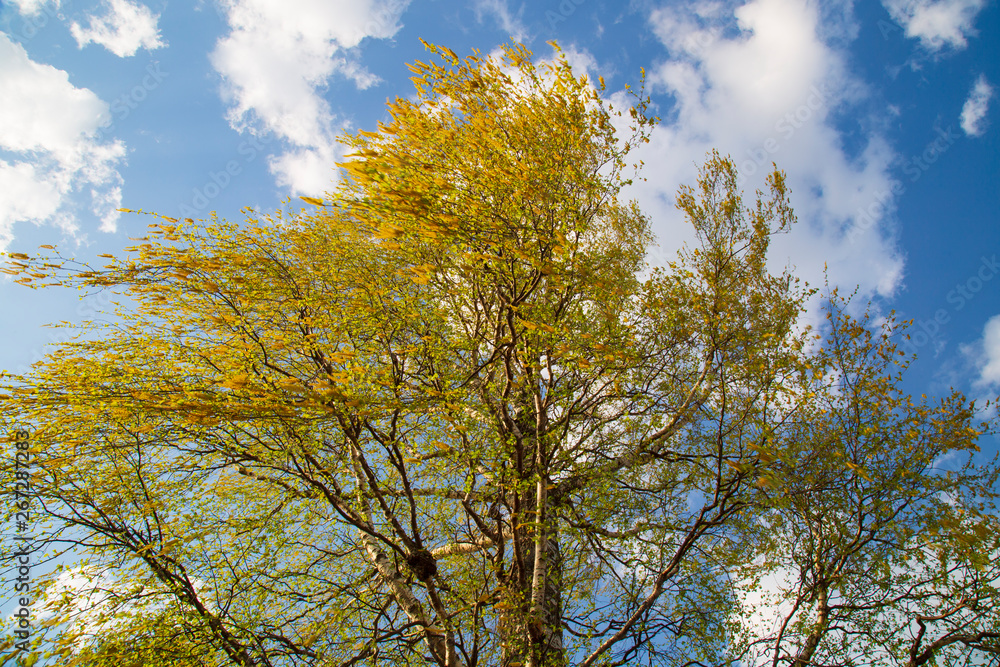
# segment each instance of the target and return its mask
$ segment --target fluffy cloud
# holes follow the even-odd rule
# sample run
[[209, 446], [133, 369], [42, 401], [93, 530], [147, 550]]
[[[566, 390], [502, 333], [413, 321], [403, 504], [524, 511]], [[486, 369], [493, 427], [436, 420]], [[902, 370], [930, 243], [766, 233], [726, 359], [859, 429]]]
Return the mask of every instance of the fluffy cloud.
[[121, 142], [101, 143], [96, 138], [98, 127], [108, 119], [108, 106], [89, 90], [73, 87], [65, 71], [31, 61], [23, 47], [0, 34], [0, 88], [5, 103], [0, 106], [0, 149], [13, 154], [14, 162], [0, 158], [0, 247], [6, 247], [13, 237], [13, 227], [17, 222], [53, 223], [72, 235], [77, 232], [76, 214], [88, 198], [90, 211], [102, 220], [101, 231], [114, 231], [121, 199], [121, 177], [116, 169], [126, 153]]
[[337, 161], [343, 161], [344, 153], [340, 146], [331, 141], [311, 148], [300, 148], [291, 150], [271, 159], [270, 168], [275, 177], [277, 184], [297, 193], [321, 194], [331, 188], [331, 169]]
[[893, 19], [903, 27], [908, 38], [918, 38], [925, 47], [933, 51], [941, 50], [947, 46], [960, 50], [966, 46], [966, 38], [975, 34], [974, 27], [975, 18], [985, 5], [985, 0], [883, 0], [883, 5]]
[[691, 233], [673, 206], [676, 185], [695, 182], [696, 168], [714, 147], [736, 159], [746, 192], [761, 186], [774, 161], [787, 175], [799, 224], [790, 233], [773, 240], [777, 267], [789, 264], [812, 284], [822, 284], [826, 265], [832, 284], [860, 285], [864, 294], [890, 295], [899, 284], [903, 269], [889, 221], [893, 205], [893, 181], [888, 174], [895, 154], [877, 133], [869, 130], [848, 154], [844, 147], [848, 143], [835, 125], [834, 115], [865, 100], [865, 86], [850, 75], [844, 55], [821, 35], [851, 34], [850, 25], [833, 32], [823, 27], [817, 6], [803, 0], [753, 0], [735, 8], [716, 1], [658, 9], [650, 15], [651, 26], [670, 54], [647, 74], [655, 102], [662, 102], [657, 112], [664, 119], [638, 153], [649, 181], [637, 184], [630, 193], [656, 221], [661, 250], [656, 260], [668, 259], [682, 243], [691, 240]]
[[979, 136], [986, 130], [984, 121], [988, 108], [989, 102], [993, 94], [993, 89], [986, 80], [984, 75], [980, 75], [976, 81], [963, 107], [961, 114], [961, 127], [968, 136]]
[[157, 23], [160, 15], [155, 15], [144, 5], [134, 4], [126, 0], [109, 0], [106, 15], [99, 17], [90, 17], [89, 28], [84, 28], [74, 22], [71, 26], [71, 32], [80, 47], [92, 42], [103, 46], [119, 57], [133, 56], [141, 47], [152, 50], [166, 46], [160, 37]]
[[275, 134], [289, 145], [289, 151], [271, 159], [270, 167], [278, 182], [296, 193], [317, 195], [329, 189], [334, 175], [334, 161], [341, 159], [344, 151], [335, 139], [344, 123], [337, 120], [321, 92], [334, 76], [348, 78], [363, 90], [379, 80], [359, 64], [354, 50], [366, 37], [389, 38], [399, 29], [398, 19], [405, 5], [404, 0], [291, 0], [284, 2], [269, 0], [223, 0], [224, 8], [231, 31], [217, 43], [211, 57], [213, 66], [223, 78], [223, 95], [230, 105], [229, 120], [234, 129]]

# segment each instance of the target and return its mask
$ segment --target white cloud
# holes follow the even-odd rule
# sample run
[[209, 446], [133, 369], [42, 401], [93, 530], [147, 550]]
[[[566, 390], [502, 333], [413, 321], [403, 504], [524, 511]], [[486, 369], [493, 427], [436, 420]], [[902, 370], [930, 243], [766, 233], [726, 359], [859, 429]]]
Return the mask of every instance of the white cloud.
[[59, 207], [60, 194], [56, 183], [37, 174], [33, 165], [25, 162], [12, 164], [0, 159], [0, 249], [6, 248], [13, 239], [13, 223], [20, 220], [40, 220], [53, 219]]
[[281, 3], [271, 0], [222, 0], [231, 31], [217, 43], [210, 61], [224, 79], [223, 95], [230, 104], [229, 119], [234, 129], [275, 134], [291, 146], [285, 154], [272, 158], [270, 166], [279, 183], [287, 186], [295, 193], [318, 195], [329, 189], [334, 178], [334, 161], [341, 159], [345, 150], [335, 140], [345, 122], [336, 118], [321, 92], [335, 75], [347, 78], [363, 89], [375, 84], [379, 79], [361, 66], [354, 50], [366, 38], [390, 38], [399, 28], [398, 19], [406, 3], [402, 0], [289, 0]]
[[89, 194], [89, 210], [102, 220], [101, 231], [114, 231], [121, 202], [121, 177], [116, 169], [126, 153], [121, 142], [101, 143], [96, 138], [98, 127], [109, 118], [108, 106], [89, 90], [73, 87], [65, 71], [31, 61], [23, 47], [0, 33], [0, 94], [5, 102], [0, 107], [0, 149], [14, 154], [14, 161], [0, 158], [0, 249], [13, 239], [13, 227], [17, 222], [52, 223], [71, 234], [77, 233], [76, 213]]
[[[143, 584], [114, 579], [110, 570], [86, 565], [61, 570], [51, 584], [43, 589], [42, 597], [34, 602], [33, 607], [38, 621], [52, 623], [58, 618], [65, 630], [72, 630], [78, 638], [73, 647], [75, 653], [108, 634], [126, 629], [130, 624], [167, 613], [176, 602], [175, 595], [161, 589], [158, 582], [151, 578]], [[196, 578], [192, 582], [196, 592], [203, 597], [202, 601], [214, 609], [209, 589], [204, 580]], [[8, 625], [16, 621], [12, 615], [5, 619]]]
[[9, 3], [16, 6], [20, 14], [24, 16], [34, 16], [40, 13], [51, 5], [53, 9], [58, 10], [60, 5], [60, 0], [8, 0]]
[[[737, 582], [736, 593], [740, 600], [741, 616], [738, 622], [744, 634], [757, 640], [773, 637], [779, 629], [782, 621], [794, 608], [794, 599], [791, 593], [796, 588], [797, 578], [792, 565], [785, 566], [773, 565], [770, 571], [763, 568], [759, 581], [750, 580]], [[771, 643], [764, 641], [762, 646], [756, 646], [746, 655], [744, 664], [757, 666], [769, 664], [766, 654], [770, 652]]]
[[989, 389], [1000, 389], [1000, 315], [995, 315], [984, 326], [982, 338], [974, 346], [963, 346], [963, 352], [975, 362], [979, 369], [979, 375], [975, 382], [976, 388]]
[[924, 47], [936, 52], [948, 46], [957, 49], [963, 49], [967, 44], [967, 37], [974, 35], [974, 21], [985, 5], [985, 0], [883, 0], [883, 5], [893, 19], [904, 28], [907, 37], [919, 39]]
[[341, 147], [333, 144], [327, 144], [309, 148], [295, 149], [269, 159], [269, 166], [279, 186], [287, 187], [291, 192], [316, 195], [330, 190], [331, 180], [330, 170], [337, 161], [343, 161], [344, 152]]
[[[695, 183], [696, 167], [713, 148], [732, 156], [740, 169], [748, 200], [774, 162], [787, 173], [792, 202], [800, 221], [789, 234], [773, 239], [773, 255], [779, 268], [789, 263], [813, 285], [822, 284], [824, 266], [828, 266], [831, 284], [860, 285], [863, 293], [889, 295], [900, 285], [903, 262], [896, 249], [888, 214], [893, 210], [892, 180], [888, 174], [895, 154], [878, 134], [868, 130], [852, 154], [845, 151], [845, 138], [834, 127], [833, 114], [865, 99], [865, 86], [851, 76], [843, 53], [824, 41], [819, 9], [807, 0], [753, 0], [737, 7], [712, 1], [661, 9], [651, 13], [651, 25], [671, 56], [652, 68], [647, 77], [656, 101], [668, 96], [674, 106], [653, 111], [665, 118], [636, 155], [645, 162], [644, 173], [649, 182], [639, 182], [630, 193], [653, 218], [662, 251], [654, 260], [664, 261], [693, 236], [673, 206], [677, 185]], [[877, 214], [869, 221], [861, 211], [874, 207]], [[852, 33], [846, 29], [835, 31], [840, 36]]]
[[[121, 622], [117, 619], [102, 618], [102, 609], [110, 605], [114, 583], [106, 573], [100, 573], [85, 566], [79, 566], [59, 573], [51, 588], [46, 589], [38, 614], [42, 622], [50, 619], [55, 615], [51, 609], [52, 604], [60, 599], [71, 600], [72, 618], [81, 634], [91, 635], [104, 632]], [[136, 605], [131, 604], [130, 609], [134, 612]]]
[[157, 23], [160, 15], [155, 15], [144, 5], [131, 3], [127, 0], [109, 0], [106, 14], [101, 17], [90, 17], [89, 28], [85, 29], [75, 22], [71, 26], [71, 32], [80, 48], [92, 42], [103, 46], [119, 57], [133, 56], [141, 48], [152, 50], [163, 47], [165, 43], [161, 40]]
[[987, 81], [984, 75], [979, 75], [962, 109], [961, 116], [961, 127], [967, 136], [980, 136], [985, 130], [984, 120], [987, 114], [989, 102], [993, 94], [993, 89]]
[[478, 22], [482, 23], [484, 15], [492, 15], [497, 21], [501, 29], [511, 38], [519, 42], [523, 42], [527, 35], [527, 31], [522, 21], [523, 5], [516, 15], [512, 14], [505, 0], [476, 0], [474, 8]]

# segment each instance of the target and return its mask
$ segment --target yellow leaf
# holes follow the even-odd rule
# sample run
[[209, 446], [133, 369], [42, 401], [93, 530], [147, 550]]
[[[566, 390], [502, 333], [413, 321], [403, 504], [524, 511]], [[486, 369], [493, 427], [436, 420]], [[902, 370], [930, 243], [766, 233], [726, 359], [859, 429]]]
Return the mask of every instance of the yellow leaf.
[[221, 384], [222, 387], [233, 389], [241, 389], [247, 386], [249, 382], [249, 376], [245, 374], [240, 374], [226, 379]]

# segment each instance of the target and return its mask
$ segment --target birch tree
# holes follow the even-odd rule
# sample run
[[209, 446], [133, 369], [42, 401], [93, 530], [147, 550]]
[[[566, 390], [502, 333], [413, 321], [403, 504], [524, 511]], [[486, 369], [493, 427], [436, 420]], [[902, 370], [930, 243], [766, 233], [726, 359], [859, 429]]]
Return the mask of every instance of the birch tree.
[[[810, 292], [789, 273], [768, 270], [768, 240], [794, 223], [784, 175], [776, 169], [751, 204], [743, 201], [732, 160], [709, 154], [696, 186], [681, 188], [677, 200], [698, 238], [666, 267], [647, 267], [650, 221], [620, 193], [636, 170], [628, 155], [653, 124], [642, 97], [617, 110], [602, 97], [603, 86], [575, 76], [564, 57], [538, 65], [516, 44], [494, 60], [429, 46], [436, 59], [413, 64], [416, 97], [391, 103], [387, 122], [345, 138], [352, 148], [337, 188], [323, 197], [303, 197], [308, 207], [234, 221], [155, 218], [148, 235], [98, 269], [54, 254], [8, 256], [20, 283], [112, 291], [123, 298], [113, 324], [94, 322], [22, 377], [8, 378], [2, 397], [4, 426], [32, 431], [36, 504], [53, 526], [38, 548], [83, 554], [87, 566], [53, 573], [48, 590], [72, 574], [92, 577], [74, 596], [47, 596], [50, 631], [36, 638], [64, 664], [225, 665], [500, 665], [735, 664], [761, 643], [744, 632], [740, 597], [750, 565], [776, 559], [773, 532], [765, 529], [809, 510], [779, 499], [783, 485], [827, 494], [819, 478], [833, 465], [862, 465], [836, 456], [850, 441], [831, 427], [822, 438], [802, 439], [804, 425], [821, 414], [833, 420], [821, 360], [839, 348], [819, 345], [797, 325]], [[963, 398], [909, 414], [938, 454], [968, 451], [983, 432]], [[859, 355], [860, 328], [839, 325], [847, 355]], [[874, 401], [865, 387], [844, 407]], [[883, 456], [905, 457], [898, 441]], [[789, 633], [774, 644], [785, 657]]]

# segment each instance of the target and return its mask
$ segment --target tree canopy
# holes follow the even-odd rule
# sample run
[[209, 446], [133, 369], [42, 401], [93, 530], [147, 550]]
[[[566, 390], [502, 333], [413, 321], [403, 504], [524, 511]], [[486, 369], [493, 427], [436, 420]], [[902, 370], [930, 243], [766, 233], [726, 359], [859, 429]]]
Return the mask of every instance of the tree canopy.
[[903, 322], [849, 314], [846, 300], [827, 294], [827, 321], [817, 334], [799, 325], [812, 290], [767, 265], [769, 239], [795, 222], [783, 173], [776, 169], [751, 204], [743, 201], [732, 160], [709, 154], [696, 185], [681, 187], [677, 200], [698, 238], [665, 267], [646, 266], [651, 223], [621, 192], [634, 172], [628, 154], [653, 126], [641, 96], [616, 110], [590, 81], [575, 76], [564, 56], [536, 66], [525, 48], [513, 44], [497, 58], [466, 57], [432, 45], [433, 61], [413, 64], [416, 97], [389, 103], [390, 120], [346, 138], [352, 150], [337, 189], [297, 211], [247, 212], [242, 221], [157, 218], [148, 235], [100, 269], [55, 256], [8, 255], [21, 283], [111, 290], [122, 298], [116, 319], [89, 323], [25, 375], [5, 378], [0, 398], [5, 431], [31, 431], [35, 509], [50, 522], [38, 550], [71, 550], [83, 563], [58, 569], [46, 579], [46, 630], [33, 640], [65, 665], [209, 666], [378, 665], [847, 665], [999, 664], [997, 465], [974, 465], [978, 439], [995, 430], [959, 392], [939, 400], [911, 397], [901, 390]]

